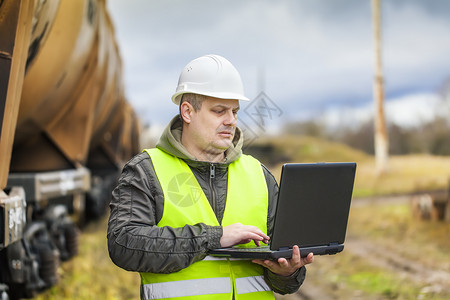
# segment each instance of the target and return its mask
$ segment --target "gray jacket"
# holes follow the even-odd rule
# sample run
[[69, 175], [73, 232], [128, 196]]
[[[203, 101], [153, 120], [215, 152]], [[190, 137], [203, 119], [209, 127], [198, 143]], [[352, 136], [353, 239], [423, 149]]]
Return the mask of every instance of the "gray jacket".
[[[209, 250], [220, 247], [220, 239], [222, 235], [222, 227], [203, 224], [187, 225], [181, 228], [161, 227], [155, 226], [162, 218], [164, 203], [163, 193], [157, 178], [150, 158], [146, 152], [142, 152], [131, 159], [124, 167], [117, 186], [113, 191], [110, 206], [110, 215], [107, 234], [109, 254], [113, 262], [118, 266], [128, 271], [162, 273], [172, 273], [187, 267], [191, 264], [204, 258]], [[237, 128], [232, 147], [225, 152], [226, 158], [223, 163], [214, 163], [198, 161], [188, 153], [181, 143], [181, 122], [178, 115], [167, 126], [158, 143], [157, 147], [184, 160], [191, 169], [210, 203], [220, 224], [223, 216], [226, 199], [228, 165], [240, 157], [243, 141], [242, 132]], [[264, 278], [273, 291], [283, 294], [296, 292], [305, 278], [306, 269], [303, 267], [289, 277], [279, 276], [266, 269]], [[269, 197], [268, 226], [267, 230], [269, 237], [272, 231], [275, 203], [277, 198], [278, 188], [276, 181], [271, 173], [262, 165], [268, 188]], [[215, 174], [212, 179], [211, 172], [212, 168]]]

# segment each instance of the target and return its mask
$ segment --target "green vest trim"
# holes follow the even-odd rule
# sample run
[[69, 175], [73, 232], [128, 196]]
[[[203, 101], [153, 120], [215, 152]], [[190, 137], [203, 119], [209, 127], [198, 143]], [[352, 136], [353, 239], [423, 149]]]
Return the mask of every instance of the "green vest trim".
[[[234, 290], [235, 300], [256, 299], [274, 299], [273, 293], [263, 279], [263, 267], [246, 260], [234, 260], [213, 258], [208, 256], [203, 260], [197, 262], [178, 272], [167, 274], [141, 273], [141, 299], [168, 299], [173, 298], [186, 300], [193, 299], [230, 299]], [[213, 226], [219, 226], [217, 219], [202, 189], [188, 165], [182, 160], [159, 149], [146, 149], [152, 160], [153, 165], [164, 195], [164, 208], [163, 215], [157, 226], [182, 227], [187, 224], [191, 225], [202, 223]], [[267, 229], [268, 195], [267, 187], [263, 171], [259, 162], [251, 156], [242, 155], [239, 159], [229, 165], [228, 172], [227, 197], [222, 226], [226, 226], [237, 222], [256, 226], [266, 233]]]

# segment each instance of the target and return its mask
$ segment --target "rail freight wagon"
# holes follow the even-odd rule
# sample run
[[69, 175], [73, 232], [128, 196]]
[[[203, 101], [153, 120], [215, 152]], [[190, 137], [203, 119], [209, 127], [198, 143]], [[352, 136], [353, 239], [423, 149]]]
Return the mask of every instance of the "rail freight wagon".
[[122, 77], [122, 65], [111, 22], [107, 13], [105, 0], [0, 0], [0, 244], [0, 299], [28, 297], [58, 282], [57, 269], [59, 263], [77, 254], [79, 230], [79, 224], [90, 218], [97, 218], [105, 213], [110, 195], [124, 162], [139, 151], [139, 123], [130, 105], [125, 99]]

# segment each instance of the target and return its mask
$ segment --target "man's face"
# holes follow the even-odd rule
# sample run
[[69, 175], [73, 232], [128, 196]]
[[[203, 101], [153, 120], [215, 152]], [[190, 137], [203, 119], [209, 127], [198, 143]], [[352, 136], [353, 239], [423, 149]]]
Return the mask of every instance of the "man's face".
[[216, 154], [222, 153], [231, 146], [234, 137], [237, 121], [237, 113], [239, 109], [239, 101], [232, 99], [223, 99], [207, 97], [203, 102], [200, 109], [192, 114], [191, 125], [193, 142], [203, 151]]

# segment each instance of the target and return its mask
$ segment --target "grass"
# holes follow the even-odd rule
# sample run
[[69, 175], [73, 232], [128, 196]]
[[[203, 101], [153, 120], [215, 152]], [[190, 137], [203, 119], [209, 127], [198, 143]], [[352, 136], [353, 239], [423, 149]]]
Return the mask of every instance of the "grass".
[[67, 299], [78, 299], [82, 300], [99, 299], [117, 300], [128, 299], [139, 299], [139, 295], [140, 279], [138, 273], [128, 272], [115, 266], [111, 261], [108, 253], [106, 236], [107, 218], [105, 218], [97, 223], [89, 225], [83, 232], [80, 238], [79, 254], [71, 260], [62, 264], [59, 269], [60, 280], [59, 284], [46, 291], [35, 298], [36, 300]]
[[[269, 146], [273, 148], [272, 152], [286, 159], [283, 161], [269, 166], [278, 180], [280, 176], [282, 163], [289, 162], [309, 163], [320, 162], [340, 162], [351, 161], [357, 163], [357, 172], [355, 180], [354, 197], [364, 197], [411, 193], [421, 191], [447, 189], [450, 181], [450, 157], [443, 157], [427, 155], [417, 155], [395, 156], [390, 157], [388, 173], [377, 175], [374, 157], [340, 143], [330, 142], [312, 137], [296, 136], [282, 136], [275, 138], [260, 138], [251, 145], [250, 150]], [[258, 153], [257, 157], [263, 161], [267, 161], [264, 156]]]
[[[328, 269], [326, 273], [321, 275], [321, 280], [325, 280], [334, 284], [335, 288], [334, 292], [338, 299], [346, 299], [358, 296], [362, 299], [368, 298], [383, 299], [416, 299], [420, 292], [420, 288], [415, 286], [411, 282], [393, 274], [388, 273], [383, 269], [366, 263], [365, 260], [359, 257], [355, 257], [344, 251], [339, 256], [331, 257], [326, 257], [327, 265], [314, 266], [315, 267]], [[312, 278], [314, 270], [310, 270], [313, 268], [311, 265], [309, 274]]]
[[448, 188], [450, 177], [450, 157], [439, 157], [427, 155], [409, 155], [407, 156], [393, 156], [390, 158], [389, 169], [387, 173], [379, 177], [375, 171], [375, 164], [373, 159], [364, 161], [358, 164], [357, 175], [355, 185], [355, 196], [364, 196], [385, 195], [400, 194], [424, 191], [433, 190], [443, 190]]
[[415, 261], [420, 262], [432, 268], [444, 267], [450, 271], [450, 223], [439, 222], [435, 221], [429, 222], [416, 219], [413, 215], [409, 203], [399, 204], [378, 205], [374, 204], [361, 207], [352, 207], [349, 223], [349, 231], [352, 235], [367, 238], [389, 249], [396, 251], [406, 258]]
[[[408, 204], [403, 203], [384, 206], [377, 204], [364, 206], [352, 207], [347, 235], [363, 237], [377, 247], [390, 251], [395, 251], [398, 255], [414, 264], [419, 264], [429, 269], [450, 270], [450, 224], [439, 222], [427, 222], [419, 221], [413, 218]], [[438, 287], [428, 284], [426, 279], [422, 282], [414, 281], [404, 275], [385, 268], [382, 264], [375, 263], [380, 251], [375, 251], [368, 253], [369, 257], [354, 255], [350, 248], [335, 256], [329, 257], [318, 257], [309, 269], [307, 280], [317, 284], [324, 284], [324, 289], [332, 287], [328, 292], [338, 299], [358, 298], [363, 299], [449, 299], [450, 295], [448, 291], [440, 291]]]
[[[354, 194], [356, 203], [359, 197], [410, 193], [422, 190], [447, 188], [450, 175], [450, 157], [437, 157], [425, 155], [395, 156], [390, 158], [390, 168], [388, 173], [381, 176], [376, 176], [374, 158], [344, 145], [306, 137], [282, 137], [275, 139], [258, 139], [254, 145], [272, 145], [276, 154], [294, 162], [343, 161], [354, 161], [358, 163]], [[425, 265], [429, 268], [440, 267], [450, 268], [450, 224], [439, 222], [424, 222], [413, 218], [409, 203], [383, 205], [371, 204], [352, 207], [349, 224], [349, 234], [371, 240], [411, 260]], [[61, 283], [40, 295], [35, 299], [138, 299], [140, 282], [138, 273], [124, 271], [113, 264], [109, 258], [106, 243], [106, 218], [100, 222], [91, 225], [82, 232], [79, 255], [59, 268]], [[434, 291], [425, 284], [415, 283], [370, 262], [368, 258], [356, 256], [349, 251], [345, 251], [338, 255], [318, 257], [313, 265], [308, 268], [307, 281], [329, 291], [337, 299], [448, 299], [450, 295]], [[281, 161], [269, 166], [278, 179], [281, 168]]]

